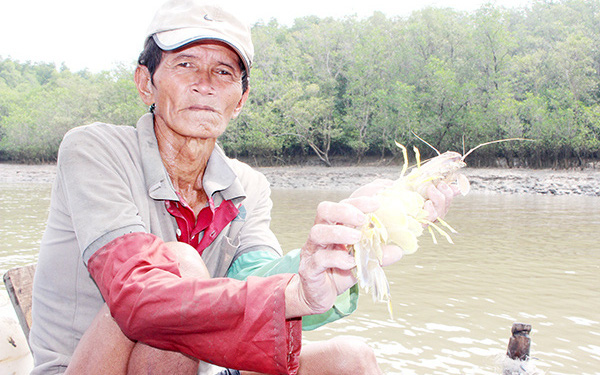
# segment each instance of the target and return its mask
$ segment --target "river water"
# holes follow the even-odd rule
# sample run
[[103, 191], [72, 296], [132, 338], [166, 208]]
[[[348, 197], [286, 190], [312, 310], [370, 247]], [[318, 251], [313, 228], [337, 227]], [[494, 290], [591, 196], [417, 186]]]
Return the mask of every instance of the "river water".
[[[600, 197], [473, 194], [456, 200], [446, 219], [460, 233], [453, 235], [454, 246], [439, 237], [437, 246], [426, 233], [420, 238], [420, 250], [386, 269], [392, 290], [394, 318], [390, 319], [386, 304], [372, 302], [370, 296], [362, 295], [358, 310], [351, 316], [304, 335], [307, 341], [321, 340], [338, 335], [348, 335], [365, 339], [375, 350], [382, 368], [388, 374], [499, 374], [513, 322], [530, 323], [533, 328], [531, 333], [533, 364], [545, 374], [600, 374]], [[50, 184], [0, 183], [0, 271], [35, 261], [48, 210]], [[301, 247], [312, 223], [316, 206], [322, 200], [340, 200], [349, 193], [341, 191], [274, 190], [273, 228], [285, 250]]]

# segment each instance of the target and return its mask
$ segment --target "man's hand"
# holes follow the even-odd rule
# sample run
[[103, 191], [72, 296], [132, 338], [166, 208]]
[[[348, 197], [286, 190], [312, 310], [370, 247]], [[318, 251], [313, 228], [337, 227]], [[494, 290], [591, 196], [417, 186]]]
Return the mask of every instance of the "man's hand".
[[440, 182], [437, 187], [430, 185], [427, 190], [428, 199], [425, 203], [424, 209], [429, 212], [428, 221], [434, 222], [439, 218], [444, 218], [448, 211], [454, 197], [460, 193], [456, 184], [449, 185], [444, 182]]
[[[376, 211], [379, 205], [375, 194], [394, 183], [389, 180], [377, 180], [356, 190], [349, 198], [338, 203], [326, 202], [319, 204], [314, 225], [311, 229], [308, 239], [302, 249], [298, 276], [294, 276], [286, 289], [286, 316], [289, 318], [322, 313], [331, 308], [337, 296], [356, 283], [352, 270], [355, 266], [354, 258], [348, 252], [347, 245], [356, 244], [360, 239], [361, 233], [360, 229], [367, 221], [367, 214]], [[440, 183], [438, 187], [430, 186], [427, 191], [429, 199], [425, 203], [425, 209], [429, 214], [428, 219], [433, 222], [446, 214], [454, 197], [458, 194], [458, 190], [444, 183]], [[402, 258], [402, 250], [397, 246], [387, 244], [384, 248], [383, 266], [393, 264]]]
[[338, 295], [356, 283], [351, 271], [355, 266], [354, 258], [348, 252], [346, 245], [353, 244], [359, 241], [361, 234], [360, 228], [366, 223], [367, 219], [366, 213], [372, 212], [378, 208], [378, 201], [372, 197], [359, 197], [347, 199], [339, 203], [323, 202], [319, 204], [315, 223], [310, 232], [309, 237], [301, 251], [301, 257], [298, 275], [291, 280], [286, 291], [286, 316], [294, 317], [322, 313], [330, 309]]

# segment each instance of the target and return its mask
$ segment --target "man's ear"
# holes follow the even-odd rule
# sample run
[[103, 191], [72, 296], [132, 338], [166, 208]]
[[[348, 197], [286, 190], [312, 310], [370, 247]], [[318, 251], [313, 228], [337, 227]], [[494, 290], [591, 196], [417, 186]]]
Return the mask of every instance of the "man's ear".
[[154, 96], [153, 84], [151, 79], [151, 75], [147, 67], [140, 64], [136, 69], [134, 76], [134, 80], [140, 97], [144, 103], [149, 106], [154, 103], [155, 103]]
[[249, 96], [250, 88], [249, 86], [246, 91], [243, 93], [241, 98], [233, 113], [232, 118], [234, 119], [238, 117], [241, 112], [242, 109]]

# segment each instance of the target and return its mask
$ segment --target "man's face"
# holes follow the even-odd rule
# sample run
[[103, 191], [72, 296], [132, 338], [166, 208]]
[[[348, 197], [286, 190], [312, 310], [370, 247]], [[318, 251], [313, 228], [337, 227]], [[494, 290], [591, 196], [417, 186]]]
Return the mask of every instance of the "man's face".
[[247, 98], [247, 92], [242, 95], [242, 73], [239, 56], [230, 48], [223, 43], [211, 42], [199, 42], [175, 51], [164, 52], [161, 62], [156, 70], [151, 90], [152, 100], [156, 104], [155, 123], [163, 129], [184, 137], [203, 138], [217, 138], [224, 132], [229, 121], [239, 114]]

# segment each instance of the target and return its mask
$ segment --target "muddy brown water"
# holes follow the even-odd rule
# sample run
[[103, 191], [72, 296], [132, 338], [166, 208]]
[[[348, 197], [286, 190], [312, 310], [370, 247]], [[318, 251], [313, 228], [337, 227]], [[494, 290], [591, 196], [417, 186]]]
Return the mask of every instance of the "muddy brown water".
[[[454, 245], [444, 243], [442, 237], [436, 246], [426, 234], [420, 239], [420, 250], [386, 269], [392, 290], [394, 319], [390, 320], [385, 303], [373, 303], [369, 295], [362, 295], [358, 310], [351, 316], [314, 331], [305, 333], [305, 341], [315, 341], [343, 334], [363, 338], [375, 349], [383, 370], [388, 374], [500, 374], [500, 362], [505, 354], [512, 322], [524, 322], [533, 325], [531, 354], [538, 369], [548, 374], [600, 374], [600, 197], [564, 196], [473, 194], [456, 200], [446, 220], [460, 233], [453, 235]], [[49, 202], [50, 184], [0, 183], [0, 271], [36, 261], [39, 243], [44, 229]], [[316, 205], [323, 200], [337, 201], [348, 195], [346, 191], [298, 190], [273, 190], [273, 228], [285, 250], [301, 247], [313, 221]]]

